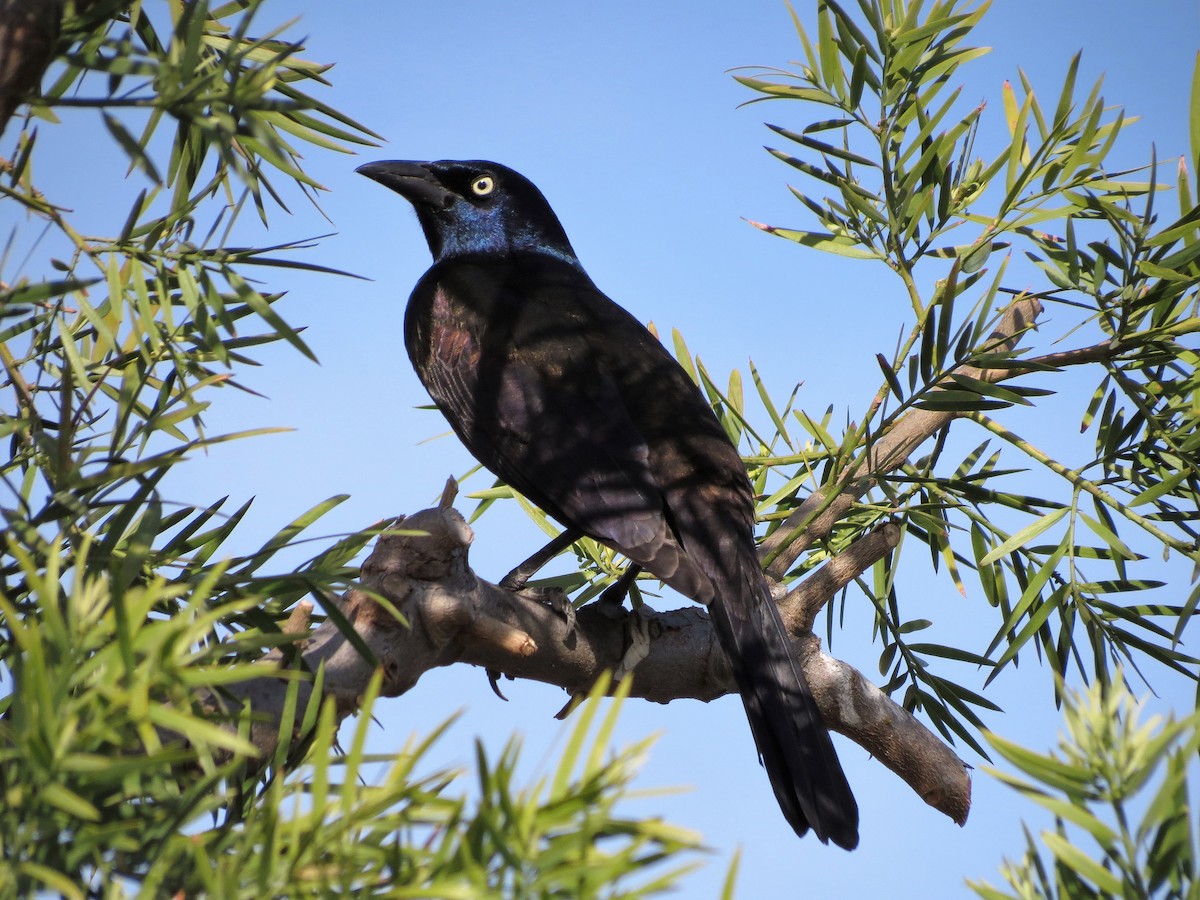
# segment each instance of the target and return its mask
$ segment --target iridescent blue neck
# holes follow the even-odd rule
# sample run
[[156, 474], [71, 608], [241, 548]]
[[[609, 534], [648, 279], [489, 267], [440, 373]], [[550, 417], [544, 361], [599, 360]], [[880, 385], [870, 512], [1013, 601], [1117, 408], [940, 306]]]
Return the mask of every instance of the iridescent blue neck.
[[463, 200], [447, 209], [433, 210], [418, 207], [418, 215], [435, 262], [468, 256], [506, 256], [524, 253], [535, 253], [551, 256], [582, 271], [582, 267], [561, 225], [548, 206], [537, 222], [525, 216], [511, 215], [502, 203], [487, 209], [480, 209]]

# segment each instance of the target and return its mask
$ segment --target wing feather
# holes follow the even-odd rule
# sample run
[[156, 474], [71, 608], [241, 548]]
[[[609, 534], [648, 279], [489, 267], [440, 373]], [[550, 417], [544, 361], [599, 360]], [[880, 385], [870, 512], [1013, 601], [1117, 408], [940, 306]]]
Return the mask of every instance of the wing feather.
[[[650, 448], [630, 413], [618, 379], [594, 349], [585, 308], [554, 302], [560, 285], [509, 277], [501, 279], [481, 264], [436, 267], [415, 289], [406, 320], [406, 342], [422, 382], [472, 454], [499, 477], [559, 520], [619, 550], [682, 592], [703, 601], [713, 593], [707, 577], [686, 559], [671, 529], [662, 492], [652, 473]], [[494, 315], [498, 306], [509, 314]]]

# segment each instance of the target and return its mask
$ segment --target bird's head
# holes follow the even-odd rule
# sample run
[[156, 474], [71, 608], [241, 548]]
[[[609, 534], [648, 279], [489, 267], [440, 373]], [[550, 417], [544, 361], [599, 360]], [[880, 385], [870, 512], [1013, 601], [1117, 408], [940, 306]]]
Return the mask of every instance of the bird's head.
[[445, 161], [424, 162], [391, 160], [365, 164], [355, 170], [399, 193], [413, 204], [435, 261], [471, 254], [508, 254], [521, 251], [549, 253], [578, 267], [578, 260], [555, 213], [537, 187], [525, 177], [507, 167], [488, 161]]

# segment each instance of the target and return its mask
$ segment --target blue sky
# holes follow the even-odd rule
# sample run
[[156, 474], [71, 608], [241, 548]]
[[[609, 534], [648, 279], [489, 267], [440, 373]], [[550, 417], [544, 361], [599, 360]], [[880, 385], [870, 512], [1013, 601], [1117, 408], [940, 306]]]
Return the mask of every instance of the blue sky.
[[[874, 353], [891, 351], [909, 307], [884, 270], [799, 248], [750, 228], [742, 217], [802, 228], [809, 222], [785, 186], [794, 173], [760, 149], [773, 138], [763, 120], [796, 127], [821, 114], [792, 102], [737, 106], [752, 96], [726, 73], [737, 65], [784, 65], [802, 52], [781, 1], [695, 2], [366, 4], [278, 0], [266, 10], [272, 24], [299, 15], [311, 59], [337, 63], [326, 100], [384, 135], [387, 145], [356, 157], [313, 152], [305, 163], [330, 192], [321, 200], [332, 226], [302, 204], [272, 221], [271, 242], [337, 232], [303, 258], [373, 279], [295, 278], [283, 310], [321, 360], [318, 367], [285, 350], [266, 350], [263, 369], [241, 374], [267, 401], [231, 391], [219, 396], [207, 423], [213, 433], [268, 424], [292, 428], [291, 433], [223, 446], [187, 466], [171, 488], [178, 499], [258, 498], [240, 536], [245, 550], [307, 507], [334, 493], [353, 496], [324, 522], [326, 531], [349, 530], [433, 503], [447, 475], [464, 473], [472, 461], [446, 432], [411, 371], [400, 340], [404, 300], [429, 260], [416, 220], [401, 199], [352, 171], [371, 158], [491, 158], [518, 169], [538, 183], [560, 216], [584, 264], [601, 288], [644, 320], [680, 329], [713, 373], [723, 374], [753, 358], [768, 385], [785, 396], [800, 381], [799, 404], [815, 414], [832, 404], [839, 418], [861, 408], [879, 385]], [[739, 896], [947, 897], [965, 895], [964, 877], [998, 880], [1000, 858], [1021, 852], [1020, 817], [1043, 823], [1009, 791], [977, 769], [972, 817], [962, 830], [931, 809], [863, 751], [839, 738], [838, 746], [862, 810], [862, 844], [853, 855], [795, 838], [777, 810], [735, 697], [711, 703], [627, 704], [621, 730], [627, 740], [662, 731], [639, 786], [692, 785], [690, 793], [640, 801], [638, 807], [701, 831], [716, 852], [710, 864], [687, 882], [687, 897], [715, 897], [731, 850], [743, 848]], [[1104, 97], [1141, 118], [1118, 147], [1118, 163], [1140, 164], [1154, 141], [1161, 159], [1187, 153], [1187, 93], [1200, 36], [1198, 4], [1173, 0], [1142, 4], [998, 2], [971, 41], [995, 51], [961, 72], [965, 103], [987, 100], [991, 136], [1002, 131], [1000, 88], [1021, 67], [1051, 105], [1072, 54], [1083, 48], [1082, 85], [1105, 73]], [[551, 762], [564, 730], [552, 717], [564, 695], [540, 685], [508, 683], [506, 705], [493, 696], [481, 671], [460, 666], [431, 673], [408, 695], [381, 703], [372, 749], [384, 753], [463, 708], [465, 716], [441, 742], [442, 763], [469, 763], [476, 735], [497, 751], [513, 730], [523, 733], [529, 769]], [[124, 183], [118, 158], [71, 130], [42, 128], [42, 185], [73, 204], [97, 232], [118, 228], [139, 185]], [[988, 720], [998, 732], [1041, 748], [1055, 741], [1059, 726], [1046, 676], [1031, 657], [988, 692], [1008, 713]], [[903, 587], [911, 609], [934, 620], [935, 639], [985, 646], [994, 624], [971, 630], [980, 597], [961, 598], [949, 580], [914, 566]], [[515, 515], [502, 512], [479, 521], [473, 563], [480, 574], [495, 579], [538, 544], [541, 533]], [[851, 609], [832, 651], [872, 676], [879, 653], [863, 609]], [[1193, 700], [1188, 689], [1162, 677], [1158, 708]], [[950, 674], [978, 690], [984, 674], [956, 669]], [[801, 17], [811, 24], [813, 3], [796, 2]], [[1076, 417], [1086, 398], [1067, 398]], [[982, 762], [964, 747], [959, 752], [973, 766]]]

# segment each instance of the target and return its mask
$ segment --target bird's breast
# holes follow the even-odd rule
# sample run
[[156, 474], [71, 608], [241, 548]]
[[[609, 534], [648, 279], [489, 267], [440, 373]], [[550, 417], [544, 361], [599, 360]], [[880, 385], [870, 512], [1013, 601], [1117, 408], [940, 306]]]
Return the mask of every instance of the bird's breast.
[[428, 327], [429, 351], [434, 358], [457, 368], [464, 366], [474, 368], [480, 363], [481, 349], [475, 330], [462, 314], [462, 310], [444, 289], [438, 288], [432, 298]]

